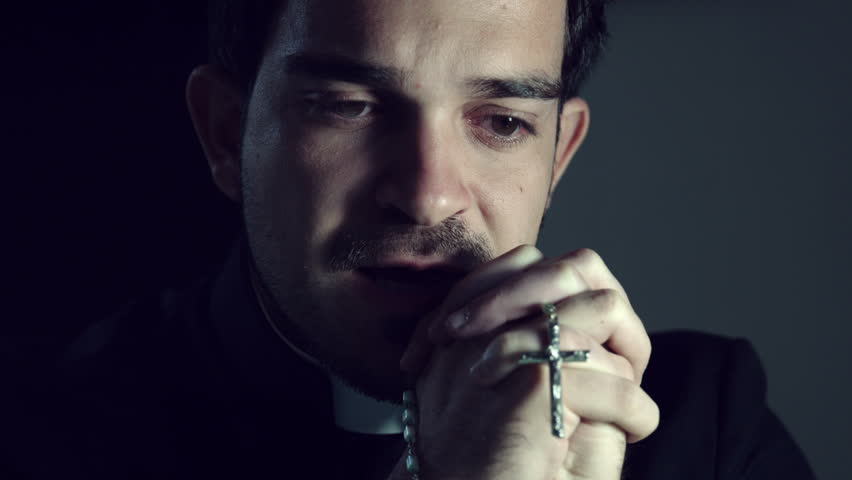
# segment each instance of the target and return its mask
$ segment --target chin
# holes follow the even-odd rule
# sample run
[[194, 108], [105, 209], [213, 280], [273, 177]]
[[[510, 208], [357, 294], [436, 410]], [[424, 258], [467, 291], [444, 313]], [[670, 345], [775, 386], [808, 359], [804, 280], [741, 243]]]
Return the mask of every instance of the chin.
[[298, 347], [317, 360], [331, 373], [339, 378], [353, 389], [378, 400], [400, 403], [403, 391], [408, 387], [407, 376], [399, 369], [399, 361], [408, 344], [421, 315], [385, 311], [381, 303], [369, 301], [345, 283], [306, 282], [314, 288], [286, 288], [282, 290], [283, 304], [287, 306], [283, 331]]
[[331, 372], [355, 390], [361, 393], [381, 401], [400, 403], [403, 391], [409, 387], [406, 380], [406, 376], [401, 372], [398, 366], [398, 356], [394, 359], [388, 359], [384, 358], [366, 362], [358, 362], [354, 364], [343, 362], [336, 364], [338, 362], [329, 362], [327, 366]]

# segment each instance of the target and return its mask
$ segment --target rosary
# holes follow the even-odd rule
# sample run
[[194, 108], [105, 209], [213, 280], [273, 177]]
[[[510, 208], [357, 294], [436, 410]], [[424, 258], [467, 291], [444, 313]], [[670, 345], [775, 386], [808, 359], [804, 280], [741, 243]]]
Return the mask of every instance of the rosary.
[[[544, 363], [548, 363], [550, 376], [551, 418], [551, 431], [554, 436], [560, 438], [566, 438], [563, 422], [561, 372], [562, 362], [584, 362], [588, 360], [589, 350], [576, 350], [564, 351], [560, 350], [560, 326], [555, 305], [547, 303], [541, 306], [547, 322], [548, 345], [544, 352], [529, 352], [522, 354], [518, 361], [518, 365], [526, 365]], [[412, 480], [419, 480], [419, 464], [416, 452], [417, 409], [416, 398], [414, 390], [408, 390], [403, 393], [403, 411], [402, 415], [403, 431], [403, 436], [406, 443], [406, 457], [405, 466]]]

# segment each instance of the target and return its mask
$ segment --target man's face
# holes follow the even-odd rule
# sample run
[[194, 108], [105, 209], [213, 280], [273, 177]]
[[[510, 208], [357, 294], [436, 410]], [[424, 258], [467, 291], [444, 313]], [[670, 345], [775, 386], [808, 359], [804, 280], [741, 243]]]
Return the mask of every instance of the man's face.
[[455, 281], [476, 266], [523, 243], [535, 243], [554, 177], [558, 85], [563, 44], [565, 0], [517, 2], [442, 0], [293, 0], [284, 11], [265, 54], [249, 102], [242, 147], [242, 198], [248, 237], [258, 274], [286, 318], [280, 327], [300, 346], [349, 383], [375, 397], [395, 400], [403, 387], [398, 361], [418, 320], [435, 308]]

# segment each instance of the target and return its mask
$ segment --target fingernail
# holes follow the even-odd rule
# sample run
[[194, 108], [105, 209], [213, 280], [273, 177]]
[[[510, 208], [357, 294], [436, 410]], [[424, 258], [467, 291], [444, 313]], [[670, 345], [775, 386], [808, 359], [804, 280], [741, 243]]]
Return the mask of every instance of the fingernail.
[[486, 358], [480, 358], [474, 365], [470, 367], [469, 371], [469, 375], [471, 379], [480, 385], [487, 386], [491, 381], [491, 376], [489, 370], [485, 364], [487, 363]]
[[464, 309], [457, 311], [449, 316], [447, 319], [447, 325], [453, 330], [459, 330], [465, 326], [469, 322], [470, 318], [470, 314], [469, 309], [465, 308]]
[[479, 379], [481, 377], [480, 373], [481, 367], [483, 363], [483, 359], [479, 359], [475, 364], [470, 367], [469, 371], [469, 375], [475, 378], [475, 379]]
[[405, 351], [401, 358], [400, 357], [399, 365], [402, 370], [407, 372], [410, 371], [410, 365], [412, 358], [411, 348]]

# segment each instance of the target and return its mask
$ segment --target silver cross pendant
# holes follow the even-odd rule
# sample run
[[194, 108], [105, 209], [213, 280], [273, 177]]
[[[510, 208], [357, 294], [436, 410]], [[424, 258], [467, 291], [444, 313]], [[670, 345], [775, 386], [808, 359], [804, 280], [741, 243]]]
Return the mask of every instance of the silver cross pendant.
[[583, 362], [588, 360], [589, 350], [560, 351], [560, 326], [558, 322], [557, 310], [554, 304], [543, 304], [542, 309], [547, 318], [548, 346], [544, 352], [530, 352], [522, 354], [518, 362], [521, 365], [544, 363], [549, 363], [551, 399], [551, 412], [552, 434], [559, 438], [566, 438], [563, 422], [561, 374], [562, 362]]

